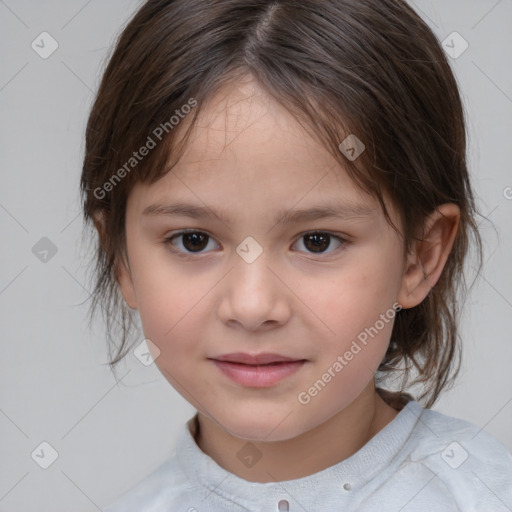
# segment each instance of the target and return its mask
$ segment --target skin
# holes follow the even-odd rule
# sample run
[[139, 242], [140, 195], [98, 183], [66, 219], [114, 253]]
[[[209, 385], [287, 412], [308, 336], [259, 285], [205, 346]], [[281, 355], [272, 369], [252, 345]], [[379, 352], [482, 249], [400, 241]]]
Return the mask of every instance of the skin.
[[[308, 390], [351, 345], [352, 341], [397, 302], [405, 309], [419, 304], [437, 282], [453, 244], [460, 214], [456, 205], [444, 204], [425, 221], [426, 233], [405, 257], [402, 240], [387, 222], [376, 200], [356, 187], [337, 160], [303, 130], [293, 117], [248, 77], [220, 90], [204, 107], [182, 159], [162, 179], [150, 185], [137, 183], [129, 195], [126, 214], [127, 262], [119, 262], [119, 283], [128, 306], [139, 311], [145, 335], [160, 351], [155, 363], [166, 378], [199, 412], [199, 428], [196, 438], [199, 447], [222, 467], [244, 479], [257, 482], [290, 480], [313, 474], [351, 456], [399, 414], [378, 396], [373, 376], [388, 347], [393, 321], [388, 322], [308, 404], [298, 402], [299, 393]], [[271, 352], [308, 361], [295, 374], [268, 388], [246, 388], [226, 378], [209, 358], [233, 352], [259, 353]], [[372, 214], [277, 225], [274, 218], [279, 210], [318, 207], [328, 202], [361, 204], [372, 209]], [[226, 221], [142, 213], [149, 205], [179, 201], [223, 211]], [[255, 239], [264, 252], [249, 264], [235, 250], [248, 235]], [[170, 238], [180, 230], [192, 228], [210, 236], [196, 254], [184, 237]], [[250, 441], [263, 457], [250, 469], [239, 460], [236, 453]], [[325, 251], [318, 253], [306, 234], [314, 229], [328, 233]], [[394, 224], [400, 226], [398, 214], [388, 201]], [[341, 245], [336, 235], [348, 240]]]

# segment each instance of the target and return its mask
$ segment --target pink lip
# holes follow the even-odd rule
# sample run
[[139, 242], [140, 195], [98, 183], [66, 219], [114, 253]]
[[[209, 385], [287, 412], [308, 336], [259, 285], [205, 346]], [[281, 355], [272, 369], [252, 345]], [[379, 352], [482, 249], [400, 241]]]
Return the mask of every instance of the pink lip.
[[301, 368], [306, 361], [304, 359], [300, 360], [290, 358], [276, 354], [267, 353], [255, 355], [240, 353], [228, 354], [212, 359], [216, 366], [228, 377], [235, 382], [243, 386], [259, 388], [268, 387], [276, 384], [285, 378], [291, 375]]

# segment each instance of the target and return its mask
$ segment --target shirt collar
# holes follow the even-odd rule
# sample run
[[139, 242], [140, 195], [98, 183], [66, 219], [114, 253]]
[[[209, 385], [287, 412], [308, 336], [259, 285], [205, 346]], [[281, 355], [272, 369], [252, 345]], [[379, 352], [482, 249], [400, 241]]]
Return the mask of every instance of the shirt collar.
[[[409, 401], [397, 416], [357, 452], [347, 459], [316, 473], [302, 478], [278, 482], [261, 483], [248, 481], [229, 472], [220, 466], [209, 456], [201, 450], [194, 439], [195, 425], [197, 414], [185, 424], [179, 435], [176, 447], [176, 455], [178, 462], [192, 484], [201, 487], [207, 491], [205, 495], [215, 494], [248, 509], [271, 510], [309, 510], [319, 505], [318, 500], [320, 495], [326, 506], [329, 499], [341, 504], [372, 480], [374, 476], [385, 471], [394, 471], [404, 457], [403, 448], [414, 429], [423, 410], [417, 401]], [[283, 501], [282, 508], [277, 507]]]

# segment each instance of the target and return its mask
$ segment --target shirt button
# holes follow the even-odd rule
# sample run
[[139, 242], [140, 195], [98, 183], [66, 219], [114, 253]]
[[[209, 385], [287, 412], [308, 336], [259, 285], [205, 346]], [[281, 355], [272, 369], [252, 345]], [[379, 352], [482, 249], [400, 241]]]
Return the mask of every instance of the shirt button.
[[289, 502], [286, 500], [280, 500], [278, 504], [278, 511], [281, 512], [288, 512], [289, 510]]
[[345, 483], [343, 486], [344, 490], [348, 491], [352, 490], [350, 489], [352, 488], [350, 483]]

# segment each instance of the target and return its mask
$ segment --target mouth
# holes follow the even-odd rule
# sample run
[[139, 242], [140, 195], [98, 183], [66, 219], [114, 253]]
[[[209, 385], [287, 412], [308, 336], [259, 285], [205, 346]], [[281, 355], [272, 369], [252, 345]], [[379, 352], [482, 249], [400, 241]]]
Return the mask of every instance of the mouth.
[[238, 353], [236, 354], [229, 354], [210, 359], [223, 374], [231, 380], [245, 387], [261, 388], [273, 386], [295, 373], [306, 363], [306, 359], [297, 359], [291, 358], [277, 354], [264, 354], [254, 355]]
[[295, 358], [273, 353], [262, 353], [258, 354], [240, 353], [232, 353], [226, 354], [217, 357], [211, 358], [215, 360], [250, 365], [264, 365], [278, 363], [282, 363], [298, 361], [303, 359]]

